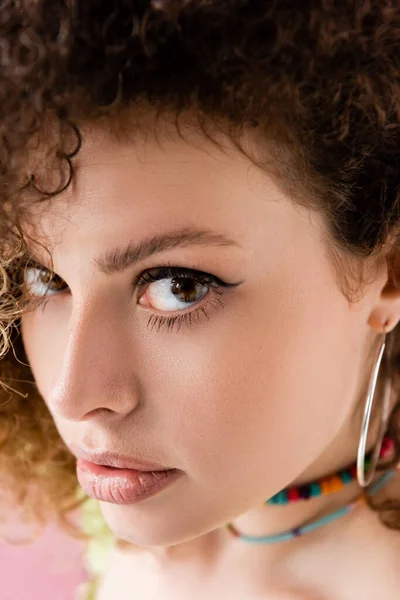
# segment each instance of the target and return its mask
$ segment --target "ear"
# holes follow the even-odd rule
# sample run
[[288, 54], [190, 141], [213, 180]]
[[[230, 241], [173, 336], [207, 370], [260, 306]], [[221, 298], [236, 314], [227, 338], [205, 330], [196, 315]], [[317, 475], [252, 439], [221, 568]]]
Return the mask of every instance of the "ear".
[[386, 275], [384, 284], [382, 288], [377, 302], [372, 310], [367, 323], [375, 330], [381, 333], [391, 331], [396, 327], [400, 320], [400, 244], [397, 240], [397, 243], [391, 244], [389, 251], [385, 243], [386, 249], [384, 253]]

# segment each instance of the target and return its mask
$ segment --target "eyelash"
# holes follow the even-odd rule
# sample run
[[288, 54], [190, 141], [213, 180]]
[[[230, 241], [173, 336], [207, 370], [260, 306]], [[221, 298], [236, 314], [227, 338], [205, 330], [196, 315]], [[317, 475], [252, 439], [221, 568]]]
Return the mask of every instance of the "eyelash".
[[190, 326], [198, 322], [202, 315], [209, 320], [209, 309], [214, 308], [223, 307], [224, 304], [220, 296], [224, 293], [221, 288], [227, 288], [235, 286], [239, 284], [230, 284], [208, 273], [192, 269], [179, 267], [169, 267], [160, 267], [147, 271], [140, 275], [136, 283], [140, 290], [148, 283], [170, 278], [189, 279], [193, 280], [198, 283], [208, 286], [212, 291], [213, 298], [208, 300], [207, 304], [203, 306], [203, 300], [210, 295], [210, 291], [191, 309], [184, 312], [180, 311], [173, 315], [151, 314], [148, 320], [148, 325], [152, 330], [156, 327], [158, 331], [163, 328], [170, 331], [176, 328], [178, 332], [182, 325], [186, 325]]
[[[209, 309], [223, 307], [224, 303], [221, 297], [224, 293], [222, 288], [230, 288], [238, 286], [243, 282], [233, 283], [229, 283], [222, 280], [214, 275], [201, 271], [189, 268], [165, 266], [151, 269], [140, 274], [134, 282], [133, 287], [138, 289], [140, 298], [143, 289], [146, 285], [163, 279], [174, 278], [191, 279], [210, 288], [203, 298], [198, 301], [192, 308], [184, 311], [180, 311], [175, 314], [171, 315], [158, 314], [154, 313], [149, 316], [147, 324], [152, 330], [156, 328], [159, 332], [162, 328], [171, 331], [175, 328], [178, 332], [182, 325], [191, 326], [198, 322], [202, 316], [209, 320]], [[50, 297], [43, 295], [42, 310]], [[57, 274], [53, 273], [53, 279], [63, 280]], [[40, 269], [44, 272], [51, 273], [49, 270], [41, 266]], [[204, 304], [206, 297], [209, 300]]]

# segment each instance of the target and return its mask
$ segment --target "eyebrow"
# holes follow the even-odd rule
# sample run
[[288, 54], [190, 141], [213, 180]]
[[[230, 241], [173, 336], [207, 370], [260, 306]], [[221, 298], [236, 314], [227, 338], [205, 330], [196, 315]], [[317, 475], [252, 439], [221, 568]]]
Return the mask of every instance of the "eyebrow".
[[176, 231], [152, 236], [144, 240], [137, 244], [130, 243], [126, 248], [116, 248], [108, 252], [103, 256], [94, 259], [94, 263], [99, 272], [105, 275], [109, 275], [122, 272], [133, 266], [139, 262], [155, 254], [171, 249], [179, 247], [184, 248], [191, 246], [232, 246], [241, 247], [238, 243], [223, 234], [214, 232], [209, 230], [203, 230], [187, 228]]

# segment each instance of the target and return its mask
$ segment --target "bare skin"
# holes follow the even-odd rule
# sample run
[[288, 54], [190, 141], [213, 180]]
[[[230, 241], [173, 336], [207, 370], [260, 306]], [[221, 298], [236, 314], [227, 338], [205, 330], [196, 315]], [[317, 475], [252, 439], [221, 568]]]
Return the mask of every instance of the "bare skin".
[[[141, 549], [114, 549], [101, 584], [97, 600], [214, 598], [247, 599], [369, 600], [398, 598], [400, 587], [400, 535], [385, 529], [370, 510], [364, 507], [332, 524], [292, 542], [268, 546], [252, 546], [233, 538], [222, 526], [231, 520], [239, 530], [254, 535], [277, 533], [327, 513], [351, 501], [360, 492], [354, 483], [339, 493], [280, 508], [262, 506], [266, 499], [291, 483], [310, 481], [355, 461], [367, 384], [386, 321], [392, 330], [400, 319], [400, 294], [389, 277], [390, 256], [386, 246], [374, 264], [364, 263], [367, 283], [356, 301], [351, 304], [343, 293], [327, 249], [328, 239], [323, 216], [295, 205], [274, 182], [231, 147], [226, 154], [204, 139], [192, 144], [171, 138], [160, 147], [149, 137], [145, 143], [116, 143], [103, 132], [91, 131], [79, 153], [75, 184], [51, 203], [30, 226], [52, 254], [55, 270], [66, 286], [48, 297], [44, 306], [23, 317], [22, 332], [27, 355], [38, 386], [66, 443], [111, 450], [183, 470], [183, 478], [144, 502], [129, 505], [101, 502], [103, 516], [115, 535]], [[148, 326], [149, 317], [187, 312], [166, 289], [150, 283], [141, 295], [131, 285], [142, 272], [166, 266], [206, 272], [237, 286], [210, 289], [190, 310], [202, 305], [208, 312], [177, 330]], [[153, 236], [193, 228], [225, 235], [232, 243], [211, 242], [177, 245], [146, 258], [121, 273], [107, 275], [95, 266], [99, 256]], [[40, 294], [40, 285], [32, 285], [32, 293]], [[369, 448], [373, 443], [376, 427], [371, 430]], [[36, 257], [46, 266], [46, 254]]]
[[111, 600], [114, 596], [121, 600], [133, 600], [136, 595], [153, 600], [160, 598], [164, 600], [191, 598], [198, 600], [205, 598], [224, 598], [227, 594], [235, 600], [350, 600], [357, 597], [370, 600], [383, 594], [391, 600], [399, 597], [399, 547], [398, 534], [384, 531], [367, 508], [355, 517], [347, 518], [321, 535], [311, 535], [309, 539], [300, 544], [295, 543], [288, 549], [256, 555], [256, 551], [229, 552], [227, 559], [222, 551], [216, 562], [184, 558], [161, 561], [152, 554], [141, 551], [115, 550], [111, 555], [105, 575], [100, 583], [97, 600]]

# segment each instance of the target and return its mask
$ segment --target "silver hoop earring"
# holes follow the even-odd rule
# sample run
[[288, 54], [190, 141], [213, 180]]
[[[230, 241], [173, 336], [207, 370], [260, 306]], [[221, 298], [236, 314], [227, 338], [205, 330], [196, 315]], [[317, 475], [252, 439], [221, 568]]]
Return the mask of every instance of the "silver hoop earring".
[[386, 340], [387, 334], [385, 330], [381, 346], [378, 352], [376, 364], [371, 375], [363, 418], [357, 456], [357, 479], [360, 487], [364, 488], [369, 486], [375, 474], [382, 446], [383, 439], [386, 432], [389, 417], [389, 413], [391, 389], [391, 377], [387, 370], [384, 383], [383, 405], [381, 423], [377, 441], [373, 454], [368, 472], [368, 477], [365, 476], [365, 454], [375, 390], [382, 359], [385, 348], [387, 344]]

